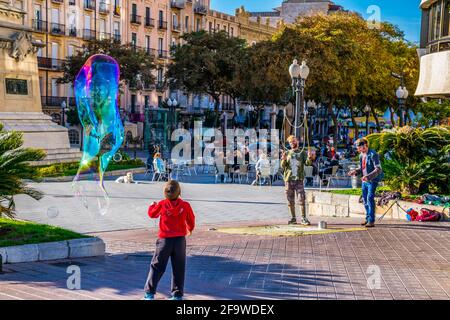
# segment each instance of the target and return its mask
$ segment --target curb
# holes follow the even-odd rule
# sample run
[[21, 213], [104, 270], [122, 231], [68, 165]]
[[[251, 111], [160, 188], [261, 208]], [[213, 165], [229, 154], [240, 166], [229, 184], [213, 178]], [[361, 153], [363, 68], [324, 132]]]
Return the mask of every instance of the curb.
[[64, 241], [33, 244], [5, 247], [0, 248], [0, 253], [4, 264], [31, 262], [66, 259], [71, 258], [80, 258], [100, 256], [105, 255], [105, 244], [102, 239], [94, 237], [92, 238], [88, 238], [76, 239]]
[[[104, 177], [111, 176], [121, 175], [125, 175], [126, 173], [131, 172], [134, 174], [145, 173], [147, 169], [144, 167], [139, 167], [141, 168], [125, 169], [121, 170], [109, 171], [105, 172]], [[72, 182], [75, 176], [64, 176], [62, 177], [54, 177], [42, 178], [42, 182]], [[85, 175], [81, 175], [80, 180], [87, 180], [91, 178], [91, 174], [83, 174]]]

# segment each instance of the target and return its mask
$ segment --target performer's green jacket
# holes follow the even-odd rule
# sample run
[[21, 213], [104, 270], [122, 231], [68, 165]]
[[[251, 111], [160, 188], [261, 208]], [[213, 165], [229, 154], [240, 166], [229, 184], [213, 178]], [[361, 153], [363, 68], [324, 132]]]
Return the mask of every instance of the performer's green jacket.
[[312, 164], [312, 161], [308, 159], [307, 150], [295, 149], [297, 150], [290, 150], [286, 153], [287, 159], [281, 161], [281, 167], [283, 171], [284, 180], [285, 182], [292, 181], [298, 181], [304, 179], [304, 166], [306, 165], [308, 166]]

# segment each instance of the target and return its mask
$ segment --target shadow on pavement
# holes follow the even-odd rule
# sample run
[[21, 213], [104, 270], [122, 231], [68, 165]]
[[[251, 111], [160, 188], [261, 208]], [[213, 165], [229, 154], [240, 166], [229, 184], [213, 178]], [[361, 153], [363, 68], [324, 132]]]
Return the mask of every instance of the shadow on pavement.
[[[322, 292], [321, 288], [332, 287], [325, 291], [334, 292], [334, 284], [343, 282], [338, 277], [324, 270], [304, 270], [295, 265], [275, 263], [251, 263], [244, 261], [238, 261], [224, 257], [204, 255], [190, 255], [187, 260], [186, 283], [186, 299], [193, 299], [199, 298], [206, 299], [298, 299], [305, 295], [317, 298], [317, 292]], [[81, 272], [81, 292], [94, 296], [100, 292], [105, 292], [122, 299], [140, 299], [152, 256], [149, 252], [141, 252], [132, 254], [120, 254], [97, 258], [78, 259], [73, 261], [58, 261], [11, 265], [5, 265], [6, 273], [0, 276], [0, 282], [7, 281], [13, 288], [14, 284], [29, 285], [33, 287], [49, 286], [64, 289], [65, 294], [76, 294], [76, 291], [68, 290], [66, 283], [69, 276], [66, 272], [68, 265], [79, 265]], [[161, 281], [158, 293], [163, 294], [170, 294], [171, 267], [170, 263]]]

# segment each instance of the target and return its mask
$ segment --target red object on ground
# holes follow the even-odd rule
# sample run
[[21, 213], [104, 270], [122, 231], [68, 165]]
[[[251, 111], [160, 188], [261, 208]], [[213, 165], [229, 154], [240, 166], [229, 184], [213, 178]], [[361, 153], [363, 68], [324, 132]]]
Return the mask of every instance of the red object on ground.
[[420, 214], [417, 218], [417, 221], [427, 222], [434, 221], [439, 221], [441, 218], [441, 213], [437, 212], [438, 211], [422, 208]]
[[150, 206], [148, 210], [148, 215], [152, 218], [160, 218], [159, 226], [160, 230], [158, 234], [159, 238], [168, 238], [185, 236], [190, 234], [193, 230], [195, 226], [195, 216], [189, 203], [179, 198], [177, 200], [171, 201], [167, 199], [163, 200], [156, 204]]

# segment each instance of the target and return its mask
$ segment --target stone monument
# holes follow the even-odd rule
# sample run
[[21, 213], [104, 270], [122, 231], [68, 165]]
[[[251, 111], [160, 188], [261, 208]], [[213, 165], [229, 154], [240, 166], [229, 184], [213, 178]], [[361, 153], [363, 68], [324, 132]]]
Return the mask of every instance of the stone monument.
[[23, 131], [24, 146], [43, 149], [47, 152], [47, 157], [38, 164], [79, 161], [81, 154], [78, 149], [74, 149], [70, 147], [67, 128], [58, 125], [51, 121], [51, 117], [46, 115], [42, 111], [38, 73], [37, 49], [46, 45], [32, 40], [32, 30], [23, 25], [24, 16], [25, 12], [12, 6], [9, 0], [0, 0], [0, 121], [4, 126], [5, 130]]

